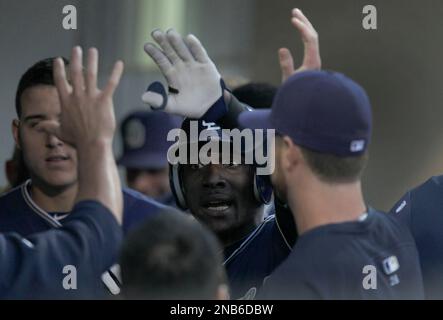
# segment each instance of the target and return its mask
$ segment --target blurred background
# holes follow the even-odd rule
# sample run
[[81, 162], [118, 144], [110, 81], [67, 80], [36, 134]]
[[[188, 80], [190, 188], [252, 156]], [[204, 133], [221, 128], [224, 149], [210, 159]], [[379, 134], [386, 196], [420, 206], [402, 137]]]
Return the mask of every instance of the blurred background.
[[[443, 130], [440, 119], [443, 114], [443, 39], [443, 22], [443, 0], [365, 0], [240, 0], [69, 0], [0, 0], [0, 37], [2, 45], [0, 52], [0, 134], [2, 141], [0, 148], [0, 164], [12, 157], [13, 145], [11, 122], [15, 115], [14, 99], [18, 80], [28, 67], [42, 58], [61, 55], [69, 57], [73, 45], [96, 46], [100, 52], [100, 68], [102, 80], [108, 75], [115, 59], [123, 59], [127, 67], [115, 100], [116, 113], [119, 121], [131, 111], [144, 108], [140, 98], [148, 83], [162, 78], [143, 51], [143, 44], [150, 39], [150, 31], [156, 27], [166, 28], [173, 27], [183, 33], [192, 33], [199, 37], [224, 77], [233, 81], [265, 81], [277, 85], [281, 82], [276, 50], [284, 45], [292, 50], [297, 66], [301, 63], [303, 47], [298, 33], [290, 24], [290, 10], [295, 7], [302, 9], [319, 33], [323, 68], [338, 70], [353, 78], [367, 90], [373, 104], [374, 122], [374, 134], [370, 152], [370, 160], [364, 179], [364, 187], [368, 204], [387, 211], [405, 191], [434, 175], [443, 174]], [[378, 30], [368, 30], [362, 28], [363, 7], [368, 4], [375, 5], [378, 13]], [[73, 5], [77, 8], [78, 30], [63, 30], [62, 23], [64, 16], [62, 10], [65, 5]], [[121, 141], [118, 135], [115, 142], [115, 152], [117, 156], [121, 153]], [[7, 184], [3, 168], [0, 172], [0, 185]]]

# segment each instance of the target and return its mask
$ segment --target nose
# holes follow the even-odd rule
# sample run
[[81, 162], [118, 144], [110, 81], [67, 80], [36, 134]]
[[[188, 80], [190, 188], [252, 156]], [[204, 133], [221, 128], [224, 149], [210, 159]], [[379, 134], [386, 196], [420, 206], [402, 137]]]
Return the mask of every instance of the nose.
[[221, 165], [215, 164], [210, 164], [205, 167], [205, 172], [203, 180], [203, 187], [207, 188], [216, 189], [223, 189], [227, 187], [227, 183], [225, 179], [223, 178], [221, 170], [222, 169]]
[[53, 134], [47, 134], [46, 143], [46, 147], [49, 148], [54, 148], [58, 147], [63, 146], [63, 142], [59, 139]]

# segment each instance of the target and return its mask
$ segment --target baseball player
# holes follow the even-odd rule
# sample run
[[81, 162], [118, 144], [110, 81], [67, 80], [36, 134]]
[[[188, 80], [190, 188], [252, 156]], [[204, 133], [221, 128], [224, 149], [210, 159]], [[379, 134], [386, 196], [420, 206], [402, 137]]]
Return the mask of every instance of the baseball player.
[[[275, 154], [277, 168], [272, 177], [277, 196], [289, 205], [295, 219], [299, 238], [290, 255], [272, 274], [265, 285], [264, 298], [380, 299], [387, 298], [402, 299], [423, 298], [423, 289], [417, 251], [412, 237], [406, 228], [387, 215], [370, 208], [365, 204], [361, 190], [360, 177], [366, 162], [367, 149], [371, 131], [371, 110], [368, 98], [362, 88], [350, 79], [338, 73], [315, 71], [305, 71], [289, 76], [280, 89], [273, 106], [269, 124], [269, 112], [263, 110], [264, 116], [256, 111], [243, 113], [243, 124], [250, 128], [274, 128], [281, 137], [276, 139]], [[226, 117], [233, 123], [241, 110], [230, 108], [230, 93], [224, 89], [219, 73], [198, 40], [192, 35], [183, 39], [174, 32], [163, 34], [155, 32], [154, 37], [164, 51], [158, 51], [151, 45], [147, 45], [146, 50], [157, 63], [166, 77], [169, 87], [174, 89], [167, 93], [158, 86], [152, 84], [142, 98], [154, 108], [162, 108], [169, 112], [226, 123]]]
[[443, 299], [443, 238], [441, 230], [443, 223], [443, 219], [441, 213], [443, 206], [441, 195], [443, 176], [436, 176], [429, 179], [424, 183], [409, 191], [396, 203], [390, 211], [390, 214], [401, 222], [406, 224], [413, 236], [419, 253], [424, 285], [425, 295], [426, 299]]
[[[59, 121], [46, 120], [39, 123], [35, 128], [36, 134], [55, 134], [66, 142], [75, 146], [78, 154], [78, 192], [70, 219], [63, 227], [24, 238], [17, 234], [0, 234], [0, 298], [89, 298], [103, 288], [95, 283], [89, 279], [99, 277], [113, 263], [122, 239], [122, 234], [120, 226], [122, 217], [122, 196], [119, 178], [112, 154], [112, 142], [115, 125], [112, 97], [123, 70], [123, 65], [120, 61], [115, 65], [111, 76], [104, 90], [96, 88], [96, 77], [98, 53], [96, 49], [90, 49], [88, 59], [88, 77], [84, 78], [81, 72], [82, 64], [82, 53], [80, 47], [73, 48], [71, 71], [72, 86], [68, 85], [63, 62], [59, 59], [55, 59], [55, 80], [61, 103], [61, 110]], [[77, 267], [77, 290], [65, 290], [62, 285], [64, 267], [69, 266]]]
[[[54, 84], [53, 71], [53, 59], [45, 59], [32, 66], [21, 78], [18, 86], [16, 98], [16, 107], [18, 119], [13, 120], [13, 132], [17, 147], [22, 151], [24, 162], [31, 178], [23, 184], [0, 197], [0, 232], [14, 232], [24, 237], [55, 228], [60, 228], [69, 218], [78, 190], [77, 156], [75, 148], [61, 140], [54, 135], [37, 131], [39, 123], [46, 120], [55, 120], [59, 117], [60, 109], [60, 99]], [[138, 224], [154, 214], [164, 206], [133, 190], [123, 188], [124, 210], [122, 227], [125, 234]], [[105, 275], [103, 280], [111, 293], [115, 294], [119, 293], [118, 268], [112, 271], [112, 275]]]
[[[16, 232], [23, 236], [60, 226], [70, 211], [77, 191], [77, 173], [76, 166], [77, 158], [75, 148], [60, 141], [56, 136], [43, 134], [37, 135], [34, 129], [42, 120], [56, 119], [60, 111], [60, 103], [54, 83], [52, 63], [54, 59], [50, 58], [38, 62], [26, 71], [20, 79], [16, 95], [16, 110], [18, 118], [12, 121], [13, 134], [17, 147], [21, 150], [25, 164], [29, 172], [30, 179], [20, 186], [0, 198], [0, 232]], [[124, 209], [123, 228], [125, 233], [163, 206], [130, 189], [124, 189]], [[69, 61], [65, 60], [66, 66]]]
[[176, 128], [180, 125], [182, 118], [161, 112], [151, 112], [146, 111], [137, 111], [130, 114], [123, 120], [121, 127], [121, 133], [123, 144], [123, 153], [116, 163], [125, 168], [127, 186], [153, 199], [166, 205], [175, 205], [174, 200], [169, 185], [169, 176], [167, 156], [167, 151], [173, 142], [167, 141], [168, 132], [172, 129]]
[[[202, 134], [210, 134], [212, 139], [207, 141], [217, 141], [220, 154], [211, 153], [211, 157], [221, 158], [218, 162], [205, 165], [192, 163], [188, 159], [183, 163], [171, 165], [171, 187], [178, 206], [184, 210], [189, 210], [191, 214], [215, 233], [223, 246], [224, 264], [228, 276], [231, 299], [252, 299], [261, 287], [264, 278], [270, 274], [288, 255], [295, 241], [295, 228], [291, 214], [284, 210], [280, 210], [263, 221], [264, 205], [270, 203], [272, 194], [272, 188], [266, 177], [258, 176], [256, 172], [256, 165], [235, 164], [232, 160], [228, 163], [221, 163], [223, 143], [232, 149], [232, 139], [223, 136], [221, 129], [214, 123], [207, 123], [201, 120], [186, 119], [183, 123], [181, 128], [185, 132], [187, 139], [180, 142], [180, 146], [184, 145], [190, 150], [192, 144], [196, 144], [198, 153], [205, 143], [197, 138]], [[197, 129], [192, 137], [193, 124]], [[278, 227], [282, 224], [286, 225], [285, 229]]]
[[366, 205], [361, 189], [360, 178], [366, 163], [368, 145], [370, 141], [372, 125], [370, 103], [365, 91], [356, 83], [342, 74], [322, 71], [307, 71], [289, 77], [278, 92], [271, 111], [243, 113], [238, 121], [249, 128], [274, 128], [278, 134], [275, 143], [276, 169], [271, 178], [277, 194], [289, 204], [297, 224], [299, 238], [291, 254], [272, 274], [265, 285], [263, 298], [313, 299], [419, 299], [423, 297], [421, 275], [417, 251], [410, 233], [393, 218]]
[[124, 298], [129, 299], [173, 300], [182, 299], [192, 300], [199, 299], [229, 299], [224, 271], [221, 262], [220, 246], [215, 236], [210, 231], [188, 215], [178, 213], [173, 209], [165, 209], [131, 234], [125, 241], [122, 250], [120, 262], [122, 270], [122, 277], [123, 281], [122, 294]]
[[[262, 285], [264, 279], [286, 258], [295, 242], [297, 236], [292, 215], [287, 206], [277, 199], [272, 203], [270, 216], [263, 221], [258, 220], [262, 217], [263, 205], [270, 202], [269, 196], [272, 191], [267, 179], [256, 174], [256, 167], [249, 165], [220, 165], [214, 164], [206, 166], [189, 165], [173, 166], [171, 178], [172, 188], [178, 204], [183, 209], [190, 209], [191, 213], [217, 234], [224, 247], [224, 264], [227, 271], [231, 293], [231, 298], [253, 299]], [[289, 50], [282, 48], [279, 52], [279, 57], [283, 78], [295, 72], [306, 69], [317, 69], [321, 66], [318, 44], [318, 37], [316, 31], [305, 16], [299, 10], [294, 10], [292, 22], [299, 31], [305, 44], [305, 54], [310, 56], [305, 58], [303, 64], [298, 70], [294, 70], [293, 61]], [[215, 130], [218, 136], [222, 136], [220, 130], [216, 130], [216, 124], [199, 120], [199, 132], [206, 130]], [[245, 110], [245, 106], [235, 99], [230, 100], [230, 109]], [[153, 35], [159, 43], [164, 43], [163, 34]], [[185, 131], [189, 137], [189, 120], [184, 122]], [[217, 207], [212, 208], [210, 204], [212, 200], [218, 200]], [[220, 206], [229, 207], [216, 215]]]

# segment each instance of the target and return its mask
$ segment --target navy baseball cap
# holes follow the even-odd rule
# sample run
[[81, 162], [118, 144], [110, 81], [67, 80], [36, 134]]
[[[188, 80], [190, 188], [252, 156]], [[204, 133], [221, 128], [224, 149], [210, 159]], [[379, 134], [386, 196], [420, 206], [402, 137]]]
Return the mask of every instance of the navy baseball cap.
[[158, 111], [137, 111], [128, 115], [123, 121], [121, 127], [121, 132], [123, 143], [123, 153], [117, 162], [118, 164], [131, 169], [161, 169], [168, 165], [167, 156], [167, 151], [174, 141], [167, 141], [167, 136], [170, 130], [179, 127], [183, 118]]
[[279, 89], [273, 102], [271, 110], [262, 110], [246, 111], [239, 115], [239, 126], [255, 129], [275, 129], [276, 133], [289, 136], [295, 144], [322, 153], [326, 153], [344, 157], [360, 155], [366, 151], [370, 142], [372, 126], [372, 118], [370, 101], [364, 89], [351, 79], [340, 73], [329, 71], [306, 71], [290, 76]]
[[[206, 151], [215, 151], [219, 154], [227, 157], [222, 159], [225, 161], [229, 158], [231, 160], [240, 159], [247, 159], [251, 162], [241, 164], [246, 164], [257, 165], [255, 152], [255, 146], [260, 144], [254, 142], [256, 138], [252, 134], [250, 142], [240, 138], [242, 136], [240, 131], [238, 131], [239, 135], [233, 137], [232, 133], [227, 130], [228, 132], [215, 122], [206, 121], [202, 119], [195, 119], [187, 118], [182, 121], [181, 129], [184, 135], [179, 137], [177, 141], [177, 152], [180, 152], [181, 146], [187, 148], [191, 146], [195, 148], [186, 153], [186, 159], [183, 158], [179, 160], [179, 164], [187, 164], [192, 163], [191, 158], [197, 161], [201, 149], [206, 146]], [[266, 141], [260, 141], [266, 149]], [[267, 149], [261, 151], [265, 157]], [[197, 151], [197, 154], [192, 154], [193, 151]], [[223, 153], [229, 151], [229, 155]]]

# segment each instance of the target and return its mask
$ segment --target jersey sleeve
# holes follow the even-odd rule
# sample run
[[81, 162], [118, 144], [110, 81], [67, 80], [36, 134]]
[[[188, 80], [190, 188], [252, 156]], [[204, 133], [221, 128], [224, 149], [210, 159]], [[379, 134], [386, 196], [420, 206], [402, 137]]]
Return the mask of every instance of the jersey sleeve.
[[122, 239], [122, 231], [116, 220], [106, 207], [95, 201], [89, 200], [78, 203], [73, 210], [63, 227], [23, 238], [16, 234], [6, 234], [0, 235], [0, 297], [19, 297], [31, 298], [36, 296], [35, 290], [39, 292], [39, 297], [62, 297], [66, 290], [63, 286], [67, 266], [75, 267], [79, 293], [90, 287], [90, 281], [91, 277], [99, 278], [102, 273], [115, 262]]
[[389, 214], [405, 224], [409, 227], [411, 227], [411, 209], [412, 205], [411, 200], [411, 192], [407, 192], [393, 207], [389, 212]]

